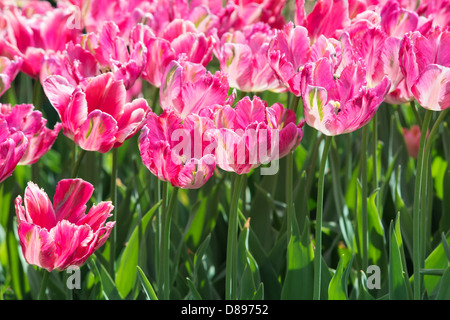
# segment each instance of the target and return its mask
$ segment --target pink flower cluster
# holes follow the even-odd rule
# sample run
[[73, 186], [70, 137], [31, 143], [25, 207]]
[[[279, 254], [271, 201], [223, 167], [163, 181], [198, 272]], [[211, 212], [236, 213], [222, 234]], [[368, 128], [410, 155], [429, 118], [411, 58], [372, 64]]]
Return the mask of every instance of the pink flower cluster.
[[[0, 96], [8, 89], [19, 71], [41, 82], [46, 95], [62, 121], [52, 130], [47, 128], [41, 114], [30, 105], [0, 106], [0, 182], [13, 173], [16, 164], [32, 164], [50, 149], [60, 129], [83, 150], [105, 153], [119, 146], [138, 133], [140, 155], [145, 166], [160, 179], [180, 188], [201, 188], [217, 168], [242, 174], [287, 155], [300, 144], [305, 123], [326, 135], [339, 135], [354, 131], [369, 123], [383, 101], [394, 104], [417, 100], [422, 107], [432, 110], [442, 110], [450, 107], [450, 0], [375, 0], [318, 0], [310, 10], [305, 10], [305, 0], [295, 0], [295, 7], [287, 8], [288, 1], [262, 0], [75, 0], [58, 0], [55, 7], [44, 1], [31, 0], [19, 1], [0, 1]], [[106, 240], [112, 225], [102, 227], [112, 206], [100, 205], [83, 217], [84, 206], [75, 206], [70, 213], [61, 213], [61, 207], [79, 197], [86, 203], [92, 188], [79, 180], [66, 180], [59, 186], [53, 207], [44, 193], [31, 183], [26, 192], [26, 210], [22, 209], [20, 197], [16, 202], [22, 245], [27, 261], [51, 269], [63, 269], [71, 263], [79, 264]], [[287, 92], [303, 100], [305, 119], [298, 121], [295, 112], [277, 103], [270, 106], [256, 94], [264, 91]], [[143, 81], [158, 89], [162, 113], [157, 115], [139, 95]], [[60, 245], [69, 241], [66, 234], [74, 234], [83, 251], [60, 251]], [[289, 21], [282, 15], [290, 9], [296, 15]], [[236, 101], [238, 91], [253, 94]], [[41, 247], [38, 255], [30, 246]], [[217, 71], [211, 72], [208, 66], [215, 66]]]

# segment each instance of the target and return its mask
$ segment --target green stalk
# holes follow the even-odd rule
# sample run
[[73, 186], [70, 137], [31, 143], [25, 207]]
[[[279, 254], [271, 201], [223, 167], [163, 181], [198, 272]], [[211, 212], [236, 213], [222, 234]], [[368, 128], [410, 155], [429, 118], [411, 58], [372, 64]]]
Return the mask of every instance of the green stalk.
[[[113, 147], [112, 152], [112, 164], [110, 192], [111, 196], [111, 201], [114, 207], [114, 213], [113, 218], [117, 223], [118, 217], [117, 194], [117, 184], [118, 158], [118, 149]], [[110, 273], [112, 278], [115, 279], [116, 261], [116, 247], [117, 231], [117, 227], [114, 227], [111, 233], [110, 240]]]
[[[436, 121], [433, 125], [429, 135], [425, 140], [425, 150], [423, 156], [422, 183], [421, 192], [421, 196], [420, 229], [421, 227], [420, 234], [421, 242], [420, 240], [421, 250], [420, 248], [421, 256], [420, 258], [421, 262], [420, 268], [424, 268], [424, 263], [426, 254], [427, 234], [427, 209], [431, 200], [432, 195], [430, 191], [432, 191], [432, 184], [433, 182], [431, 172], [431, 150], [435, 137], [438, 132], [441, 122], [443, 121], [449, 110], [448, 108], [440, 113]], [[431, 212], [429, 212], [429, 216], [431, 217]]]
[[410, 103], [411, 108], [416, 119], [418, 125], [421, 130], [422, 128], [422, 121], [418, 112], [415, 102], [415, 100], [412, 100]]
[[293, 215], [295, 214], [294, 210], [293, 191], [293, 166], [294, 164], [293, 153], [289, 153], [286, 158], [287, 162], [286, 169], [286, 204], [287, 212], [286, 210], [287, 216], [287, 245], [289, 243], [291, 236], [293, 225]]
[[38, 299], [39, 300], [47, 300], [46, 293], [47, 286], [50, 273], [46, 270], [44, 268], [43, 272], [44, 271], [43, 277], [39, 294]]
[[325, 170], [328, 154], [331, 144], [332, 140], [332, 136], [327, 136], [325, 141], [325, 145], [323, 151], [320, 165], [319, 174], [317, 202], [316, 221], [315, 243], [314, 264], [314, 289], [313, 296], [314, 300], [320, 300], [321, 279], [321, 275], [322, 241], [322, 224], [324, 186], [324, 178]]
[[159, 252], [158, 277], [157, 281], [160, 299], [163, 299], [164, 295], [163, 289], [164, 277], [163, 271], [164, 269], [164, 248], [164, 240], [165, 238], [163, 226], [165, 220], [167, 208], [168, 182], [162, 182], [162, 193], [161, 214], [160, 219], [158, 222], [158, 239], [161, 250], [157, 251]]
[[169, 300], [170, 296], [170, 287], [171, 283], [170, 274], [170, 233], [172, 217], [173, 213], [173, 209], [177, 196], [179, 188], [175, 187], [174, 186], [167, 209], [167, 210], [163, 218], [164, 222], [163, 239], [162, 253], [163, 257], [164, 269], [164, 279], [163, 292], [164, 300]]
[[[35, 109], [38, 110], [41, 108], [42, 100], [42, 89], [41, 84], [39, 78], [35, 79], [34, 78], [33, 99], [33, 104]], [[35, 183], [39, 185], [40, 181], [39, 182], [40, 174], [40, 161], [37, 161], [37, 162], [31, 165], [32, 175], [32, 179]]]
[[237, 296], [237, 275], [236, 277], [237, 262], [236, 255], [237, 257], [238, 217], [238, 208], [239, 200], [243, 184], [245, 180], [245, 175], [238, 175], [236, 174], [233, 182], [230, 209], [228, 220], [227, 250], [226, 257], [226, 291], [225, 295], [227, 300], [236, 300]]
[[[81, 150], [74, 164], [71, 175], [72, 178], [76, 178], [78, 176], [78, 172], [82, 161], [86, 153], [86, 150], [82, 149]], [[76, 146], [75, 144], [75, 149], [73, 150], [76, 150]], [[74, 152], [74, 157], [76, 156]]]
[[422, 182], [421, 193], [420, 200], [421, 198], [420, 221], [420, 240], [421, 264], [420, 268], [424, 268], [424, 263], [426, 252], [427, 237], [426, 233], [427, 227], [427, 208], [428, 200], [431, 196], [431, 193], [429, 191], [429, 186], [432, 182], [430, 161], [431, 155], [427, 151], [427, 147], [428, 143], [426, 143], [424, 156], [423, 159]]
[[[379, 184], [378, 173], [378, 122], [377, 117], [378, 119], [377, 113], [375, 113], [372, 120], [373, 128], [372, 133], [373, 137], [372, 141], [373, 145], [372, 144], [373, 160], [373, 171], [372, 169], [373, 185], [372, 190], [376, 190], [377, 189]], [[380, 194], [377, 194], [376, 199], [376, 203], [377, 211], [380, 212]]]
[[[155, 274], [158, 275], [158, 279], [160, 279], [159, 274], [160, 276], [160, 251], [161, 237], [161, 233], [162, 225], [161, 227], [162, 214], [162, 210], [161, 205], [158, 209], [156, 216], [156, 222], [155, 220], [156, 226], [155, 237], [156, 241], [154, 241], [155, 251], [154, 259], [155, 265]], [[151, 177], [154, 181], [153, 197], [153, 202], [155, 203], [162, 199], [161, 196], [161, 182], [156, 176], [152, 175]], [[159, 285], [161, 284], [159, 280], [157, 282], [158, 288], [162, 288]]]
[[[293, 152], [290, 152], [287, 156], [286, 185], [286, 196], [287, 218], [287, 243], [288, 245], [290, 240], [293, 224], [293, 215], [295, 214], [294, 210], [293, 189], [294, 162]], [[291, 95], [291, 99], [290, 106], [292, 110], [296, 113], [300, 98], [294, 95]]]
[[424, 168], [423, 166], [424, 150], [426, 138], [426, 133], [431, 120], [432, 114], [432, 110], [426, 110], [425, 116], [422, 127], [421, 134], [417, 164], [416, 175], [414, 198], [413, 217], [413, 255], [414, 289], [414, 300], [420, 300], [421, 294], [421, 281], [420, 268], [421, 264], [420, 235], [420, 214], [419, 210], [420, 202], [421, 187], [423, 175], [422, 172]]
[[369, 235], [367, 199], [368, 194], [367, 171], [367, 146], [368, 130], [369, 126], [366, 125], [363, 129], [360, 166], [361, 174], [361, 181], [362, 187], [361, 189], [362, 209], [362, 267], [364, 272], [366, 272], [368, 265], [368, 247]]

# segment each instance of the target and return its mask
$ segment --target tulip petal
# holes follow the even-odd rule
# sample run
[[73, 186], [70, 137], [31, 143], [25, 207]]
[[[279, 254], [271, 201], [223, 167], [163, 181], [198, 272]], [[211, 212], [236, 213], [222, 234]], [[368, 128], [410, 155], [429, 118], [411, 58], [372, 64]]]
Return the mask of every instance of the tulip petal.
[[429, 65], [424, 70], [417, 81], [413, 86], [411, 90], [420, 105], [428, 110], [440, 111], [450, 107], [450, 68], [447, 68], [436, 65]]
[[27, 215], [26, 217], [28, 222], [49, 230], [54, 227], [57, 221], [55, 212], [52, 204], [47, 194], [35, 184], [33, 182], [29, 182], [27, 187], [25, 191], [25, 206]]
[[53, 201], [57, 221], [67, 220], [70, 222], [75, 223], [83, 217], [86, 209], [86, 204], [93, 194], [94, 189], [91, 184], [81, 179], [64, 179], [59, 182], [56, 189]]
[[56, 246], [50, 233], [45, 229], [33, 224], [25, 222], [19, 223], [18, 232], [23, 255], [27, 263], [45, 268], [49, 272], [53, 270], [56, 259]]
[[115, 141], [115, 137], [118, 129], [116, 120], [111, 116], [99, 110], [93, 110], [88, 116], [87, 120], [82, 124], [74, 138], [76, 143], [84, 150], [93, 151], [104, 153], [108, 152], [114, 145]]

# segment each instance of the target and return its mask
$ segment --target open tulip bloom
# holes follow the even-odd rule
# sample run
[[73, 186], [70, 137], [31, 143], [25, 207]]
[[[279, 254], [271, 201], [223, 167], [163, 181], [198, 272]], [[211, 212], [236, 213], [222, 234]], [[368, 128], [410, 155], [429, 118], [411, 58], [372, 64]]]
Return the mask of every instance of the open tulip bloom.
[[111, 202], [102, 202], [92, 207], [86, 215], [86, 205], [94, 190], [92, 185], [80, 179], [68, 179], [59, 181], [52, 203], [45, 192], [30, 181], [25, 191], [24, 207], [22, 197], [18, 196], [15, 201], [19, 237], [24, 257], [27, 263], [41, 267], [50, 272], [55, 269], [60, 271], [72, 266], [80, 266], [99, 248], [106, 242], [115, 222], [106, 222], [113, 208]]
[[30, 104], [23, 104], [12, 107], [10, 105], [0, 104], [0, 114], [4, 116], [10, 132], [22, 132], [28, 140], [28, 145], [25, 153], [22, 157], [19, 163], [21, 165], [28, 165], [36, 163], [41, 157], [51, 149], [58, 135], [61, 128], [61, 124], [57, 123], [52, 130], [46, 127], [47, 120], [42, 117], [42, 113], [40, 111], [34, 110], [34, 106]]
[[213, 152], [214, 150], [213, 145], [214, 137], [212, 134], [213, 123], [210, 119], [194, 115], [190, 115], [184, 120], [172, 111], [166, 111], [160, 116], [150, 113], [139, 138], [139, 146], [140, 152], [143, 162], [148, 169], [161, 180], [169, 182], [174, 186], [185, 189], [196, 189], [201, 187], [212, 175], [216, 166]]
[[[450, 263], [448, 202], [450, 158], [448, 116], [450, 112], [450, 0], [56, 0], [0, 0], [0, 298], [35, 299], [184, 299], [267, 300], [438, 299], [449, 298]], [[80, 268], [71, 278], [81, 285], [72, 287], [65, 274]], [[180, 314], [200, 314], [192, 304]], [[240, 307], [232, 310], [242, 314], [258, 312]], [[380, 267], [371, 276], [369, 267]]]
[[14, 170], [22, 158], [26, 151], [29, 142], [24, 133], [20, 131], [11, 132], [9, 129], [8, 124], [3, 115], [0, 113], [0, 183], [10, 176], [11, 176]]
[[408, 33], [404, 36], [400, 52], [400, 61], [401, 69], [405, 77], [406, 87], [423, 108], [435, 111], [440, 111], [450, 107], [450, 31], [437, 27], [428, 34], [424, 35], [417, 31]]
[[[255, 96], [251, 101], [249, 97], [245, 97], [236, 104], [235, 108], [226, 105], [217, 109], [213, 116], [217, 134], [216, 162], [218, 166], [224, 170], [244, 174], [249, 173], [251, 169], [258, 167], [262, 164], [266, 164], [284, 157], [298, 146], [303, 136], [302, 128], [304, 124], [303, 120], [297, 124], [295, 114], [292, 110], [286, 109], [278, 102], [269, 108], [266, 102]], [[278, 166], [270, 171], [269, 175], [277, 172]]]
[[306, 86], [304, 90], [303, 98], [305, 114], [305, 119], [308, 124], [326, 135], [331, 136], [352, 132], [366, 125], [372, 118], [388, 92], [390, 87], [390, 81], [385, 75], [379, 84], [372, 88], [367, 86], [366, 79], [365, 69], [362, 63], [345, 67], [337, 81], [334, 77], [333, 67], [327, 59], [321, 59], [315, 63], [305, 66], [304, 72], [305, 82]]
[[22, 60], [23, 59], [19, 58], [12, 60], [6, 57], [2, 56], [0, 59], [0, 97], [10, 88], [12, 82], [15, 78], [20, 70], [22, 64]]
[[105, 153], [115, 147], [119, 147], [141, 129], [147, 114], [150, 110], [145, 99], [139, 98], [127, 103], [126, 90], [122, 80], [115, 80], [113, 74], [110, 72], [90, 78], [85, 88], [74, 86], [66, 79], [57, 75], [48, 77], [43, 84], [44, 91], [61, 118], [63, 133], [72, 140], [84, 150]]

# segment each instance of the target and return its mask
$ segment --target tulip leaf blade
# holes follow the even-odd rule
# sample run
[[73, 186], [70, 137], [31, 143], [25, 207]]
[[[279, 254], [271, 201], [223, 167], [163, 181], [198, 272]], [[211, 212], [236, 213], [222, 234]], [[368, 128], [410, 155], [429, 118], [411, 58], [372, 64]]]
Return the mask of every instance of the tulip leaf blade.
[[140, 238], [145, 231], [152, 217], [161, 204], [161, 200], [147, 212], [136, 226], [123, 252], [116, 275], [116, 280], [115, 282], [119, 293], [122, 298], [126, 298], [136, 283], [138, 270], [137, 269], [139, 257]]

